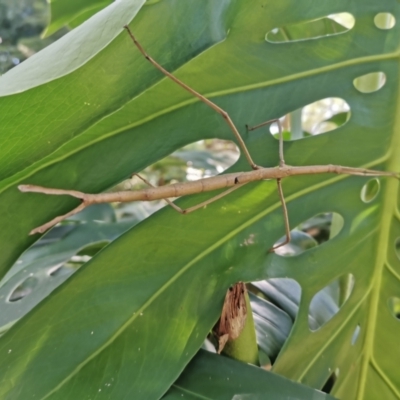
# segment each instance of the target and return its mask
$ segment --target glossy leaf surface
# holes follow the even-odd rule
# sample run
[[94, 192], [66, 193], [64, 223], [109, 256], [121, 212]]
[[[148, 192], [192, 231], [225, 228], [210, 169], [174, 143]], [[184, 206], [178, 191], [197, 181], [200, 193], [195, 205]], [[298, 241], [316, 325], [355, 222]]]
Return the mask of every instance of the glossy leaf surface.
[[[140, 9], [144, 1], [122, 1], [114, 3], [64, 37], [62, 44], [54, 45], [0, 78], [1, 107], [8, 112], [0, 116], [2, 129], [0, 201], [4, 210], [0, 224], [2, 276], [34, 239], [26, 236], [30, 229], [71, 208], [76, 201], [17, 192], [16, 184], [28, 183], [99, 192], [188, 143], [207, 137], [233, 138], [222, 118], [164, 77], [139, 54], [120, 27], [136, 15], [131, 26], [143, 46], [160, 63], [230, 112], [258, 165], [277, 165], [277, 142], [265, 129], [246, 134], [245, 124], [253, 125], [285, 114], [324, 97], [342, 97], [351, 107], [351, 119], [337, 130], [285, 144], [286, 163], [293, 165], [322, 164], [328, 163], [400, 171], [400, 137], [398, 133], [399, 23], [389, 30], [379, 30], [374, 24], [374, 15], [385, 10], [400, 18], [400, 4], [393, 0], [324, 3], [316, 1], [245, 1], [164, 0]], [[158, 398], [164, 394], [195, 354], [218, 317], [227, 286], [235, 282], [287, 276], [302, 286], [300, 309], [291, 334], [273, 367], [275, 372], [315, 388], [322, 388], [333, 370], [340, 369], [332, 394], [343, 399], [399, 399], [400, 381], [397, 371], [399, 322], [395, 309], [400, 293], [400, 262], [395, 244], [400, 236], [400, 214], [398, 208], [398, 180], [380, 179], [379, 193], [369, 202], [362, 201], [362, 190], [368, 179], [360, 177], [312, 176], [286, 179], [283, 184], [292, 227], [321, 212], [336, 212], [344, 218], [344, 227], [334, 239], [290, 259], [266, 252], [285, 231], [274, 181], [249, 184], [216, 203], [187, 217], [165, 208], [118, 239], [101, 252], [0, 339], [0, 397], [61, 399], [86, 396]], [[357, 19], [350, 32], [297, 43], [267, 43], [264, 35], [275, 27], [318, 18], [346, 10]], [[338, 313], [320, 329], [311, 333], [308, 326], [309, 303], [315, 294], [334, 280], [350, 272], [356, 278], [353, 293]], [[386, 83], [380, 90], [368, 94], [357, 91], [352, 82], [358, 77], [377, 71], [385, 73]], [[202, 194], [178, 201], [184, 207], [198, 203], [211, 195]], [[242, 158], [230, 171], [249, 169]], [[360, 334], [353, 342], [357, 326]]]
[[[134, 225], [138, 221], [130, 220], [116, 222], [114, 210], [107, 204], [100, 204], [88, 208], [69, 220], [69, 225], [58, 226], [41, 242], [24, 253], [9, 271], [0, 283], [0, 332], [7, 330], [10, 326], [27, 313], [74, 273], [83, 261], [82, 255], [89, 258], [103, 247]], [[67, 263], [79, 253], [77, 264]], [[27, 285], [30, 281], [35, 284]], [[71, 224], [72, 220], [76, 224]]]

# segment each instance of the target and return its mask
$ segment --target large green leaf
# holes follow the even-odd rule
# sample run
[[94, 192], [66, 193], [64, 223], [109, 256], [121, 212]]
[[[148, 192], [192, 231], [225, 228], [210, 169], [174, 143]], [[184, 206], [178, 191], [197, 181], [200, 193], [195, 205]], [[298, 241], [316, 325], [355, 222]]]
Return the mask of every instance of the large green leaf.
[[[366, 178], [311, 176], [284, 180], [284, 189], [293, 226], [319, 213], [334, 211], [345, 219], [341, 233], [327, 243], [288, 259], [266, 252], [285, 231], [274, 182], [254, 183], [189, 216], [178, 215], [171, 209], [162, 210], [109, 245], [0, 339], [0, 391], [2, 398], [46, 398], [57, 399], [90, 397], [155, 399], [165, 393], [201, 345], [219, 313], [227, 287], [233, 282], [259, 280], [269, 277], [287, 277], [297, 280], [302, 288], [300, 308], [292, 333], [274, 365], [274, 371], [315, 388], [321, 388], [334, 370], [339, 372], [332, 394], [344, 399], [399, 398], [400, 379], [396, 371], [400, 284], [400, 262], [394, 245], [400, 236], [397, 180], [380, 179], [380, 193], [370, 202], [362, 202], [361, 194]], [[374, 15], [385, 10], [400, 18], [400, 5], [393, 0], [326, 3], [308, 0], [260, 1], [164, 0], [142, 8], [130, 26], [140, 41], [155, 59], [230, 112], [257, 163], [266, 166], [277, 164], [277, 141], [262, 129], [247, 135], [244, 126], [275, 118], [324, 97], [342, 97], [351, 107], [351, 119], [337, 131], [285, 144], [286, 161], [293, 165], [332, 163], [400, 171], [398, 121], [399, 23], [390, 30], [379, 30], [374, 24]], [[16, 184], [29, 183], [98, 192], [192, 141], [209, 137], [233, 138], [221, 117], [162, 76], [143, 59], [119, 27], [133, 17], [143, 2], [117, 1], [48, 49], [1, 78], [2, 108], [8, 112], [1, 116], [2, 129], [0, 201], [4, 210], [0, 226], [2, 275], [33, 239], [25, 236], [30, 229], [77, 204], [72, 200], [17, 192]], [[352, 13], [356, 19], [355, 27], [347, 33], [300, 42], [272, 44], [263, 39], [274, 28], [344, 11]], [[316, 332], [309, 331], [308, 318], [310, 299], [330, 282], [350, 272], [356, 278], [353, 293], [337, 314]], [[353, 79], [376, 70], [386, 73], [386, 86], [369, 95], [355, 90]], [[194, 204], [210, 196], [205, 194], [178, 201], [183, 206]], [[242, 159], [231, 170], [248, 169]], [[353, 346], [353, 332], [361, 330]]]
[[[10, 326], [27, 313], [44, 298], [76, 271], [80, 264], [65, 264], [74, 256], [82, 253], [88, 257], [92, 252], [96, 252], [138, 222], [133, 220], [116, 222], [112, 220], [115, 216], [114, 212], [109, 204], [101, 204], [87, 209], [74, 217], [84, 220], [81, 224], [61, 226], [56, 228], [46, 237], [46, 241], [38, 242], [38, 246], [34, 246], [27, 251], [23, 255], [15, 264], [0, 283], [0, 298], [1, 302], [0, 325], [0, 332], [7, 330]], [[102, 218], [112, 221], [98, 221]]]
[[240, 400], [253, 400], [271, 398], [278, 400], [294, 399], [299, 400], [334, 400], [331, 396], [295, 383], [264, 370], [242, 363], [201, 350], [190, 363], [183, 374], [163, 398], [169, 400], [186, 398], [199, 399]]

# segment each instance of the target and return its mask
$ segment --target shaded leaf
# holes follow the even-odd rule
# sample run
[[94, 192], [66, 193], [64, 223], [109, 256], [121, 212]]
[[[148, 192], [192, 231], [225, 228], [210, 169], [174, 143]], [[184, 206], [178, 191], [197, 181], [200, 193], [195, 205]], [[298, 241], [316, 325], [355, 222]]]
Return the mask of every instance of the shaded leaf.
[[[84, 254], [95, 254], [103, 247], [131, 227], [133, 223], [129, 221], [115, 223], [101, 223], [91, 222], [71, 227], [66, 233], [64, 229], [55, 228], [63, 234], [58, 240], [50, 244], [33, 247], [22, 256], [0, 283], [0, 332], [4, 332], [15, 322], [26, 314], [75, 272], [79, 265], [72, 265], [66, 264], [72, 257], [84, 250]], [[34, 280], [35, 284], [27, 293], [17, 289], [20, 286], [24, 287], [29, 280]], [[16, 294], [20, 298], [15, 298]]]
[[[0, 339], [2, 397], [28, 397], [67, 398], [97, 395], [107, 387], [109, 397], [120, 398], [130, 396], [153, 399], [165, 393], [197, 351], [216, 320], [227, 288], [234, 282], [288, 277], [298, 282], [302, 288], [299, 310], [292, 332], [274, 365], [274, 371], [315, 388], [321, 388], [338, 368], [340, 372], [331, 392], [342, 399], [375, 399], [382, 395], [389, 399], [398, 397], [400, 382], [397, 372], [397, 341], [399, 325], [388, 305], [390, 299], [399, 297], [400, 262], [394, 246], [400, 236], [397, 180], [380, 179], [379, 191], [370, 202], [363, 201], [361, 194], [367, 179], [362, 177], [309, 176], [286, 179], [283, 184], [292, 227], [319, 213], [336, 212], [343, 217], [344, 227], [333, 240], [291, 258], [267, 253], [285, 230], [274, 182], [258, 182], [242, 188], [222, 200], [186, 217], [166, 208], [114, 241], [14, 326]], [[317, 136], [285, 143], [285, 157], [289, 165], [325, 164], [330, 163], [400, 171], [400, 142], [397, 128], [399, 23], [387, 31], [377, 30], [372, 17], [385, 8], [400, 19], [399, 4], [391, 1], [319, 2], [286, 0], [279, 3], [254, 0], [251, 6], [244, 0], [212, 2], [165, 0], [143, 8], [130, 25], [143, 45], [155, 59], [197, 89], [228, 110], [245, 139], [256, 162], [263, 166], [277, 165], [277, 141], [259, 130], [247, 135], [244, 124], [254, 125], [270, 118], [277, 118], [319, 99], [333, 96], [345, 99], [351, 107], [351, 119], [337, 130]], [[1, 126], [6, 128], [0, 157], [2, 175], [0, 200], [5, 211], [0, 222], [2, 274], [34, 239], [24, 239], [30, 229], [77, 204], [71, 199], [17, 193], [17, 183], [29, 183], [99, 192], [190, 142], [212, 137], [232, 139], [232, 135], [221, 117], [161, 76], [135, 50], [125, 35], [118, 35], [117, 25], [134, 17], [132, 2], [117, 1], [64, 38], [64, 45], [89, 28], [95, 43], [83, 47], [77, 62], [74, 57], [77, 47], [49, 47], [47, 53], [1, 77], [3, 110]], [[313, 19], [345, 10], [353, 14], [358, 22], [348, 33], [303, 42], [274, 44], [265, 42], [265, 34], [278, 25]], [[310, 332], [308, 321], [309, 305], [313, 296], [332, 281], [351, 272], [356, 282], [351, 296], [336, 315], [318, 331]], [[377, 71], [385, 72], [386, 84], [379, 90], [368, 94], [357, 91], [353, 84], [355, 78]], [[89, 26], [105, 17], [109, 22], [100, 42]], [[203, 194], [178, 201], [184, 208], [210, 196]], [[242, 158], [230, 171], [248, 169]]]
[[290, 399], [303, 400], [333, 400], [333, 397], [321, 392], [290, 381], [277, 375], [249, 365], [201, 350], [194, 358], [177, 381], [163, 398], [167, 400], [182, 399], [215, 399], [222, 400], [259, 399], [272, 398], [276, 400], [286, 400]]
[[50, 3], [50, 10], [51, 20], [43, 35], [45, 37], [49, 36], [65, 25], [69, 24], [71, 21], [75, 21], [84, 14], [84, 19], [80, 21], [82, 22], [98, 11], [112, 2], [109, 0], [85, 0], [84, 2], [77, 0], [52, 0]]

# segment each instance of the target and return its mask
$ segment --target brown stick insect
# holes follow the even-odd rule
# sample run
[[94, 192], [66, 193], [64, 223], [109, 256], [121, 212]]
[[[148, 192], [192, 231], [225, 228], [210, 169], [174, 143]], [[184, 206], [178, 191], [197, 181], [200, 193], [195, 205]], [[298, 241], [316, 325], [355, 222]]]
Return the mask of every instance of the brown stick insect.
[[[278, 192], [282, 206], [286, 239], [273, 247], [270, 252], [290, 242], [290, 224], [281, 182], [284, 178], [297, 175], [332, 173], [365, 176], [383, 176], [400, 178], [399, 173], [357, 168], [335, 165], [290, 166], [285, 163], [284, 159], [282, 127], [278, 119], [270, 120], [248, 129], [250, 131], [274, 122], [278, 122], [279, 134], [279, 165], [274, 168], [264, 168], [255, 164], [238, 130], [227, 112], [205, 97], [181, 81], [165, 69], [147, 54], [130, 30], [128, 26], [124, 26], [133, 42], [144, 57], [155, 67], [170, 79], [221, 115], [232, 132], [253, 171], [226, 174], [185, 183], [180, 183], [159, 187], [154, 187], [145, 179], [134, 173], [150, 187], [145, 189], [138, 190], [96, 194], [87, 194], [79, 191], [48, 188], [32, 185], [19, 185], [20, 192], [34, 192], [52, 195], [66, 195], [81, 199], [81, 204], [67, 214], [59, 216], [44, 224], [32, 230], [29, 234], [42, 233], [67, 218], [81, 211], [92, 204], [112, 202], [148, 201], [162, 199], [166, 200], [168, 204], [181, 214], [188, 214], [218, 200], [237, 189], [250, 182], [268, 179], [276, 179]], [[245, 285], [241, 281], [228, 290], [225, 300], [221, 317], [213, 331], [219, 340], [218, 352], [222, 350], [227, 340], [233, 340], [238, 337], [245, 323], [247, 313], [245, 301]], [[168, 198], [215, 190], [227, 188], [227, 190], [197, 205], [186, 209], [182, 209], [168, 199]]]
[[[141, 179], [150, 187], [146, 189], [108, 193], [88, 194], [78, 191], [49, 188], [33, 185], [19, 185], [20, 192], [34, 192], [52, 195], [67, 195], [78, 198], [82, 201], [80, 205], [68, 213], [57, 217], [46, 223], [32, 230], [29, 234], [42, 233], [68, 217], [74, 215], [93, 204], [114, 202], [148, 201], [162, 199], [166, 200], [175, 210], [182, 214], [187, 214], [199, 209], [221, 198], [250, 182], [268, 179], [276, 179], [278, 191], [282, 207], [285, 226], [286, 239], [271, 249], [272, 252], [290, 241], [290, 228], [288, 214], [282, 188], [282, 179], [290, 176], [329, 173], [365, 176], [384, 176], [400, 178], [399, 173], [358, 168], [335, 165], [289, 166], [284, 160], [282, 129], [279, 119], [273, 119], [247, 129], [250, 131], [274, 122], [278, 122], [279, 134], [279, 166], [272, 168], [264, 168], [255, 164], [238, 130], [227, 112], [205, 97], [181, 81], [165, 69], [147, 54], [130, 30], [128, 26], [124, 26], [127, 32], [138, 49], [147, 60], [165, 75], [184, 89], [196, 97], [222, 116], [231, 130], [253, 171], [226, 174], [190, 182], [173, 184], [160, 187], [153, 187], [148, 181], [136, 174]], [[215, 190], [227, 188], [227, 190], [197, 205], [186, 209], [182, 209], [168, 199], [168, 198]]]

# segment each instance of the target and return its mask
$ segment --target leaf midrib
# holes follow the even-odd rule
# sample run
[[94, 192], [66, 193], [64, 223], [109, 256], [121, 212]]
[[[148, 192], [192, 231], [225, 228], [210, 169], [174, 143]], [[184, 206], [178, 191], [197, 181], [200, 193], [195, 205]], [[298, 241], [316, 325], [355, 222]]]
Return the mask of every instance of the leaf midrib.
[[[392, 218], [398, 214], [397, 205], [397, 195], [399, 188], [399, 181], [394, 179], [388, 181], [384, 193], [384, 198], [382, 215], [380, 224], [381, 230], [377, 244], [377, 254], [375, 262], [375, 271], [371, 280], [373, 287], [371, 302], [367, 315], [366, 335], [364, 345], [365, 352], [361, 365], [360, 377], [357, 395], [357, 400], [363, 400], [367, 381], [368, 368], [374, 358], [373, 351], [373, 346], [375, 339], [375, 332], [377, 328], [378, 308], [382, 282], [383, 271], [387, 262], [387, 256]], [[393, 134], [388, 161], [388, 169], [394, 171], [400, 171], [400, 158], [398, 155], [400, 151], [400, 120], [400, 102], [397, 102], [397, 109], [395, 121], [393, 128]], [[400, 84], [398, 84], [397, 95], [398, 100], [400, 97]]]
[[[341, 332], [347, 324], [352, 318], [355, 313], [357, 312], [364, 301], [369, 295], [372, 289], [372, 285], [371, 284], [359, 301], [354, 306], [351, 311], [343, 321], [339, 328], [332, 334], [330, 336], [318, 350], [308, 364], [304, 369], [298, 379], [299, 382], [301, 382], [311, 368], [315, 363], [320, 358], [324, 351], [334, 340]], [[354, 247], [366, 240], [369, 236], [376, 234], [377, 228], [371, 231], [370, 231], [368, 235], [364, 236], [358, 243], [354, 244], [353, 248]]]

